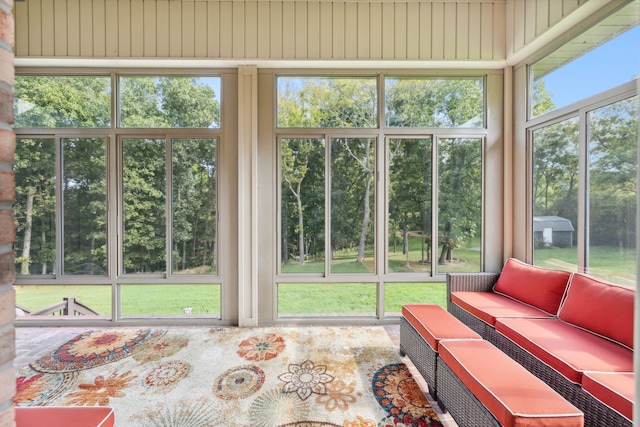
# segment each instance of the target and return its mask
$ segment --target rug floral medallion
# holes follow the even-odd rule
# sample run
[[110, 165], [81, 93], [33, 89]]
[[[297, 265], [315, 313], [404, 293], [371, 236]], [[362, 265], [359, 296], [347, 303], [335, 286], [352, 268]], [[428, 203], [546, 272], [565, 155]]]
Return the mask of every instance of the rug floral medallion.
[[108, 406], [115, 408], [116, 426], [185, 427], [228, 426], [275, 427], [377, 427], [442, 426], [440, 420], [402, 360], [382, 327], [284, 327], [280, 328], [260, 328], [110, 329], [84, 332], [18, 372], [15, 401], [18, 406]]

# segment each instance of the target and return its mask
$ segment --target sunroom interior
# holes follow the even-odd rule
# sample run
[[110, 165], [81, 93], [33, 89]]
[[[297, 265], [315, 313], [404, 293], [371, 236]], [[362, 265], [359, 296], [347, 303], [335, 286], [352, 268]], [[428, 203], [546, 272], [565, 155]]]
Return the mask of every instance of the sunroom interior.
[[637, 165], [640, 20], [639, 0], [282, 0], [16, 0], [12, 6], [15, 20], [15, 257], [16, 327], [60, 325], [187, 325], [256, 326], [296, 324], [397, 324], [402, 303], [446, 303], [445, 277], [448, 272], [499, 271], [509, 256], [544, 267], [583, 272], [636, 288]]

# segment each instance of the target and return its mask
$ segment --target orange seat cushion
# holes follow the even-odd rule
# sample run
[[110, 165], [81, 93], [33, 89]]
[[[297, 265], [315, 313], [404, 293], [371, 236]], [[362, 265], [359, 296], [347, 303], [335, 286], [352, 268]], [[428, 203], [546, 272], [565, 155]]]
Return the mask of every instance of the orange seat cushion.
[[632, 420], [633, 405], [635, 400], [635, 387], [634, 383], [635, 379], [634, 373], [585, 372], [583, 375], [582, 385], [583, 389], [602, 402], [628, 419]]
[[621, 372], [633, 372], [633, 351], [615, 343], [556, 319], [498, 319], [495, 329], [540, 360], [557, 371], [571, 381], [579, 385], [582, 380], [582, 373], [586, 371]]
[[497, 318], [521, 317], [544, 318], [551, 318], [552, 316], [537, 308], [525, 304], [502, 295], [491, 292], [452, 292], [450, 300], [463, 309], [490, 325], [494, 326]]
[[556, 316], [572, 273], [559, 270], [547, 269], [535, 266], [510, 258], [506, 262], [494, 286], [493, 291], [540, 309], [549, 314]]
[[404, 317], [416, 330], [425, 340], [434, 351], [438, 352], [438, 344], [441, 339], [481, 339], [481, 336], [472, 330], [440, 306], [433, 304], [408, 304], [402, 306], [402, 313]]
[[605, 282], [583, 274], [575, 273], [572, 278], [568, 288], [566, 297], [558, 314], [559, 319], [612, 340], [633, 350], [634, 336], [634, 313], [635, 291], [631, 289]]
[[490, 343], [482, 340], [445, 340], [440, 343], [440, 357], [467, 387], [485, 406], [504, 427], [545, 426], [563, 427], [574, 426], [583, 426], [584, 418], [581, 412], [547, 385]]
[[16, 407], [15, 414], [16, 427], [41, 427], [46, 425], [48, 427], [113, 427], [115, 418], [113, 409], [109, 407], [73, 407]]

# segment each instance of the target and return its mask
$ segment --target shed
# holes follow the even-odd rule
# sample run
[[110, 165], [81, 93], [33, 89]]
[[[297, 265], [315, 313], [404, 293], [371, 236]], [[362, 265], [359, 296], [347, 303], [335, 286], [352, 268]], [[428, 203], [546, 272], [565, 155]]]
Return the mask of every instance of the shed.
[[533, 221], [534, 241], [537, 247], [542, 246], [573, 247], [573, 239], [574, 227], [569, 219], [557, 216], [534, 216]]

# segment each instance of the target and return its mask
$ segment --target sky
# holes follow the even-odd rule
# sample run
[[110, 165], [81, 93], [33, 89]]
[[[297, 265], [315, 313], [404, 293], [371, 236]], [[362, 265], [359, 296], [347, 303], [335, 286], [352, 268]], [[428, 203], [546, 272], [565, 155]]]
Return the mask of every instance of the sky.
[[563, 107], [577, 101], [632, 80], [640, 75], [640, 24], [605, 44], [544, 77], [545, 87], [552, 95], [552, 99], [557, 107]]

